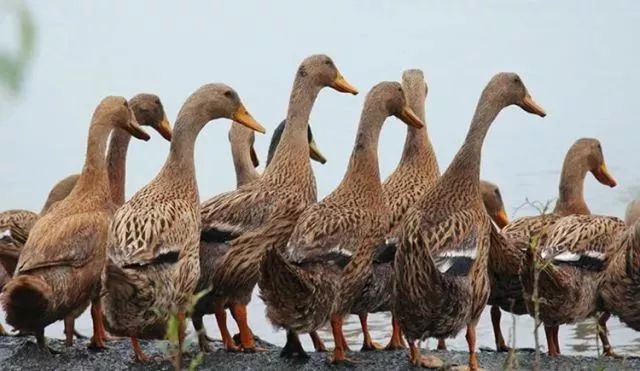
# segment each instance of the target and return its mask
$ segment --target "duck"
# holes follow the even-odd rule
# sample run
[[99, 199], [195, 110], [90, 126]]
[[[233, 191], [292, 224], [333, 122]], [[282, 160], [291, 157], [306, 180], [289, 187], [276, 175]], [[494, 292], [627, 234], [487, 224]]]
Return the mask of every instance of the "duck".
[[[602, 294], [607, 295], [601, 288], [603, 273], [604, 261], [617, 238], [626, 228], [624, 221], [615, 217], [596, 215], [575, 215], [563, 216], [553, 225], [543, 246], [534, 244], [526, 251], [525, 260], [521, 273], [521, 278], [524, 291], [525, 302], [530, 314], [535, 317], [536, 305], [539, 320], [544, 324], [548, 346], [549, 356], [555, 357], [561, 354], [557, 340], [559, 325], [580, 321], [602, 312], [598, 319], [599, 327], [598, 334], [603, 345], [604, 356], [616, 357], [607, 336], [606, 322], [611, 315], [602, 305]], [[538, 299], [534, 297], [535, 274], [539, 277], [537, 285]], [[536, 261], [544, 266], [536, 272]]]
[[[254, 147], [255, 136], [253, 131], [235, 122], [229, 132], [229, 138], [236, 176], [237, 189], [258, 179], [261, 175], [256, 169], [260, 162]], [[228, 251], [229, 245], [224, 243], [214, 242], [200, 242], [200, 268], [201, 274], [195, 292], [204, 292], [214, 284], [210, 280], [221, 258]], [[194, 328], [198, 334], [199, 346], [202, 352], [210, 352], [211, 348], [207, 343], [214, 340], [207, 336], [203, 323], [203, 315], [213, 313], [213, 304], [210, 300], [211, 296], [204, 295], [196, 304], [192, 313], [191, 317]], [[287, 120], [283, 120], [275, 129], [270, 143], [267, 160], [268, 166], [279, 143]], [[308, 127], [309, 155], [311, 159], [322, 164], [326, 163], [326, 159], [317, 146], [314, 140], [310, 125]], [[310, 334], [316, 351], [322, 352], [326, 351], [324, 344], [316, 331]], [[283, 357], [289, 356], [288, 350], [283, 350]]]
[[639, 219], [640, 219], [640, 199], [635, 199], [630, 202], [627, 207], [625, 211], [625, 224], [630, 227]]
[[[48, 212], [50, 208], [70, 194], [81, 174], [72, 174], [59, 181], [51, 190], [45, 203], [39, 215], [26, 210], [10, 211], [0, 214], [0, 226], [10, 225], [11, 233], [17, 237], [4, 242], [0, 241], [0, 261], [9, 275], [13, 274], [19, 255], [19, 251], [26, 241], [30, 229], [37, 219]], [[112, 132], [109, 141], [106, 160], [112, 201], [117, 207], [124, 203], [125, 191], [126, 155], [131, 138], [131, 134], [124, 130], [117, 129]], [[159, 97], [154, 94], [142, 93], [134, 96], [128, 101], [138, 125], [149, 126], [158, 132], [167, 140], [171, 141], [171, 127]], [[71, 330], [67, 328], [66, 333], [65, 345], [71, 346], [74, 340], [68, 336]], [[65, 326], [73, 326], [74, 319], [68, 318], [65, 322]], [[76, 337], [80, 338], [85, 337], [73, 330]]]
[[232, 119], [256, 131], [264, 133], [265, 129], [248, 113], [236, 91], [222, 83], [210, 83], [198, 88], [186, 101], [179, 112], [173, 132], [169, 154], [164, 165], [156, 177], [117, 210], [108, 232], [106, 265], [102, 277], [103, 305], [107, 328], [112, 334], [130, 337], [136, 362], [145, 362], [150, 359], [140, 349], [138, 338], [164, 338], [167, 322], [172, 314], [177, 317], [179, 332], [179, 347], [175, 361], [180, 364], [185, 327], [184, 321], [199, 275], [200, 200], [195, 176], [194, 155], [195, 141], [199, 133], [208, 122], [220, 118]]
[[[105, 156], [107, 140], [113, 130], [122, 129], [145, 141], [151, 138], [137, 123], [126, 99], [114, 95], [103, 99], [97, 107], [91, 119], [84, 167], [71, 193], [36, 221], [21, 252], [13, 278], [6, 284], [1, 300], [8, 324], [21, 331], [33, 333], [41, 350], [52, 351], [47, 345], [44, 335], [44, 327], [58, 320], [74, 319], [83, 312], [91, 301], [94, 336], [89, 344], [90, 348], [104, 348], [104, 336], [99, 294], [100, 275], [104, 262], [106, 235], [114, 210], [111, 200]], [[65, 330], [72, 330], [74, 326], [65, 326]]]
[[[368, 313], [387, 312], [391, 310], [391, 295], [393, 291], [392, 272], [393, 252], [387, 252], [379, 249], [390, 248], [395, 249], [396, 231], [407, 209], [429, 189], [440, 175], [438, 163], [425, 126], [420, 128], [408, 125], [404, 147], [400, 161], [393, 173], [383, 182], [382, 186], [385, 198], [389, 205], [390, 217], [386, 242], [391, 245], [379, 248], [373, 262], [373, 280], [366, 290], [360, 294], [352, 309], [352, 314], [358, 315], [361, 325], [363, 336], [363, 343], [361, 351], [382, 349], [380, 345], [373, 341], [368, 330], [367, 321]], [[410, 109], [425, 123], [425, 100], [428, 94], [428, 90], [423, 71], [419, 69], [410, 69], [403, 72], [401, 81]], [[388, 345], [383, 349], [392, 350], [406, 348], [397, 321], [392, 318], [392, 335]]]
[[39, 213], [34, 212], [29, 210], [19, 209], [8, 210], [0, 213], [0, 254], [0, 263], [9, 276], [13, 275], [22, 248], [26, 242], [30, 231], [40, 216], [45, 214], [53, 204], [67, 197], [75, 185], [79, 176], [77, 174], [65, 178], [56, 183], [49, 193], [46, 202]]
[[[552, 213], [525, 217], [516, 219], [504, 227], [501, 232], [505, 240], [495, 235], [490, 262], [490, 270], [496, 279], [494, 283], [500, 281], [501, 288], [495, 287], [494, 294], [495, 302], [492, 297], [492, 323], [495, 330], [496, 346], [499, 351], [508, 351], [500, 329], [500, 309], [520, 315], [529, 313], [524, 298], [520, 281], [520, 273], [525, 253], [529, 247], [531, 238], [539, 235], [539, 246], [545, 246], [547, 238], [547, 233], [551, 231], [556, 222], [566, 215], [589, 215], [590, 211], [584, 198], [583, 187], [587, 173], [591, 172], [601, 184], [611, 187], [616, 187], [616, 181], [607, 169], [600, 141], [594, 138], [580, 138], [574, 142], [567, 152], [563, 162], [559, 185], [559, 196]], [[554, 334], [552, 347], [549, 355], [558, 355], [554, 353], [556, 339]], [[553, 327], [548, 330], [556, 334], [558, 329]]]
[[[358, 94], [357, 90], [345, 80], [330, 57], [319, 53], [306, 58], [299, 66], [294, 79], [285, 126], [280, 143], [275, 151], [273, 159], [260, 178], [236, 190], [216, 196], [203, 203], [201, 215], [202, 226], [201, 242], [228, 243], [229, 247], [211, 278], [213, 285], [206, 300], [211, 300], [225, 349], [231, 351], [255, 352], [264, 350], [257, 346], [247, 320], [247, 305], [259, 277], [260, 267], [264, 252], [268, 246], [285, 244], [301, 212], [317, 199], [315, 178], [309, 161], [308, 124], [312, 107], [320, 91], [326, 86], [343, 93]], [[239, 329], [240, 347], [235, 345], [226, 325], [225, 308], [230, 308]]]
[[[591, 217], [599, 221], [600, 229], [607, 236], [613, 236], [613, 243], [605, 250], [604, 265], [598, 289], [600, 295], [601, 309], [605, 312], [599, 319], [600, 336], [603, 343], [605, 355], [611, 348], [610, 344], [604, 342], [602, 334], [607, 334], [606, 321], [609, 318], [604, 316], [608, 313], [618, 316], [620, 321], [636, 331], [640, 331], [640, 315], [639, 296], [640, 278], [638, 274], [640, 270], [640, 227], [638, 207], [638, 200], [634, 200], [627, 206], [623, 228], [619, 220], [611, 217], [607, 218]], [[591, 224], [584, 224], [583, 226], [591, 227]]]
[[403, 220], [394, 264], [395, 284], [392, 310], [409, 345], [410, 363], [415, 366], [432, 367], [441, 367], [443, 362], [435, 357], [422, 357], [415, 341], [429, 337], [442, 338], [452, 337], [465, 327], [469, 353], [469, 369], [478, 370], [476, 347], [476, 325], [489, 296], [489, 280], [487, 267], [492, 223], [483, 205], [480, 190], [480, 160], [483, 141], [491, 124], [502, 109], [511, 105], [517, 105], [527, 112], [543, 117], [547, 114], [531, 97], [520, 77], [514, 73], [499, 73], [492, 78], [481, 94], [469, 131], [462, 146], [447, 169], [423, 197], [410, 207]]
[[331, 323], [335, 346], [332, 358], [332, 363], [350, 363], [345, 353], [346, 341], [342, 332], [342, 322], [344, 317], [349, 314], [356, 298], [373, 280], [372, 260], [377, 246], [384, 241], [390, 213], [383, 193], [378, 162], [378, 140], [383, 125], [388, 116], [395, 116], [407, 124], [420, 129], [424, 124], [409, 107], [401, 83], [387, 81], [376, 84], [367, 95], [362, 112], [354, 146], [346, 173], [338, 187], [320, 202], [310, 206], [301, 214], [287, 243], [268, 247], [261, 267], [260, 296], [266, 306], [266, 316], [274, 326], [286, 329], [288, 333], [303, 333], [315, 331], [327, 322]]

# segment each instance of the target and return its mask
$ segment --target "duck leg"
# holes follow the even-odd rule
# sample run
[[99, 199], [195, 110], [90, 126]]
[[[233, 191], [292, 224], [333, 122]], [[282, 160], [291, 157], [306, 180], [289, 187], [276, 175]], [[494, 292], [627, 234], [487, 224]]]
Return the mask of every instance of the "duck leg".
[[193, 326], [197, 333], [198, 339], [199, 347], [202, 352], [207, 353], [211, 352], [212, 350], [209, 344], [206, 333], [203, 323], [203, 319], [202, 315], [192, 315], [192, 322]]
[[61, 354], [61, 352], [53, 349], [46, 344], [46, 340], [44, 334], [44, 328], [40, 329], [38, 329], [35, 333], [35, 335], [38, 347], [42, 350], [51, 354]]
[[608, 338], [608, 330], [606, 324], [611, 315], [609, 312], [605, 312], [598, 318], [598, 333], [601, 341], [603, 345], [603, 354], [608, 357], [612, 357], [616, 358], [619, 357], [612, 349], [611, 345]]
[[298, 334], [294, 331], [288, 330], [287, 333], [287, 341], [285, 345], [280, 354], [280, 357], [292, 359], [296, 358], [301, 359], [306, 359], [310, 357], [305, 351], [300, 341]]
[[446, 343], [444, 338], [439, 338], [438, 341], [437, 346], [437, 350], [446, 351], [447, 349]]
[[182, 360], [182, 354], [184, 343], [186, 326], [185, 325], [185, 321], [186, 317], [185, 312], [180, 312], [177, 314], [178, 326], [178, 348], [175, 355], [174, 360], [174, 365], [176, 370], [181, 370]]
[[476, 347], [476, 328], [475, 324], [467, 324], [467, 330], [465, 338], [466, 338], [468, 344], [469, 356], [469, 369], [474, 371], [479, 369], [477, 358]]
[[324, 343], [317, 332], [318, 331], [313, 331], [309, 333], [309, 335], [313, 343], [315, 351], [318, 352], [327, 352], [327, 349]]
[[132, 337], [130, 338], [132, 346], [132, 347], [134, 351], [134, 360], [139, 363], [147, 363], [151, 360], [150, 359], [149, 357], [145, 355], [140, 346], [140, 344], [137, 338], [136, 337]]
[[388, 344], [385, 348], [385, 350], [396, 350], [406, 348], [406, 345], [402, 336], [402, 332], [399, 325], [398, 321], [393, 316], [392, 321], [392, 335], [390, 340]]
[[248, 325], [247, 316], [247, 312], [246, 305], [242, 304], [234, 303], [231, 308], [233, 315], [237, 322], [238, 327], [240, 332], [240, 339], [241, 347], [244, 352], [262, 352], [266, 351], [266, 349], [256, 346], [253, 334], [251, 330]]
[[553, 341], [555, 348], [556, 354], [559, 355], [561, 354], [559, 343], [559, 325], [555, 325], [557, 326], [553, 326]]
[[103, 314], [101, 308], [101, 302], [99, 297], [92, 302], [91, 307], [91, 314], [93, 326], [93, 335], [88, 345], [88, 348], [94, 350], [102, 350], [106, 349], [105, 342], [106, 331], [104, 325]]
[[493, 305], [491, 308], [491, 319], [494, 333], [496, 348], [497, 352], [508, 352], [510, 349], [506, 344], [501, 331], [500, 321], [501, 319], [501, 311], [499, 306]]
[[549, 357], [557, 357], [559, 354], [556, 352], [556, 348], [554, 343], [553, 326], [545, 326], [545, 334], [547, 342], [548, 354]]
[[332, 358], [331, 363], [335, 364], [340, 363], [352, 365], [358, 362], [356, 362], [346, 357], [346, 340], [342, 331], [343, 320], [342, 316], [338, 315], [332, 315], [330, 320], [331, 324], [334, 341], [335, 345]]
[[370, 334], [368, 330], [368, 326], [367, 322], [368, 314], [364, 313], [359, 315], [359, 317], [364, 338], [363, 345], [360, 351], [367, 351], [382, 350], [383, 346], [373, 341]]
[[75, 322], [75, 318], [72, 317], [74, 316], [68, 316], [64, 318], [64, 324], [65, 342], [65, 346], [69, 347], [73, 346], [74, 328]]
[[420, 349], [416, 346], [415, 341], [407, 340], [409, 344], [410, 356], [410, 364], [414, 366], [419, 367], [439, 369], [443, 367], [444, 363], [442, 360], [437, 357], [433, 356], [421, 356]]
[[240, 347], [236, 346], [234, 342], [227, 327], [226, 314], [224, 306], [220, 304], [216, 304], [214, 311], [216, 319], [221, 335], [223, 344], [226, 350], [230, 352], [236, 352], [240, 351]]

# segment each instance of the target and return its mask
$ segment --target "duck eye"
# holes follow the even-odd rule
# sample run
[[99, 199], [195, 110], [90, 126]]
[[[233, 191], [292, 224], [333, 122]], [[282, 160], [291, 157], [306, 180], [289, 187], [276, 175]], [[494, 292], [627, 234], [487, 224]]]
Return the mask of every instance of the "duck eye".
[[129, 106], [127, 101], [125, 99], [123, 103], [124, 107], [128, 108]]
[[224, 92], [224, 95], [229, 98], [232, 98], [233, 94], [230, 90], [228, 90]]
[[323, 63], [326, 65], [331, 66], [333, 64], [331, 60], [329, 59], [328, 59]]
[[160, 104], [161, 106], [161, 103], [159, 99], [156, 99], [154, 103], [159, 106]]
[[515, 83], [519, 83], [520, 81], [519, 77], [517, 76], [513, 78], [513, 82]]

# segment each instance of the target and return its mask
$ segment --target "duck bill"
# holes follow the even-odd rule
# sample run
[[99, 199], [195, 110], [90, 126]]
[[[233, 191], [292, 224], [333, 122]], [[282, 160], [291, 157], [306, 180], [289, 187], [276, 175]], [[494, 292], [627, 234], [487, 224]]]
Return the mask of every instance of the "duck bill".
[[310, 154], [310, 158], [322, 164], [324, 164], [328, 161], [326, 159], [317, 146], [314, 140], [313, 139], [309, 142]]
[[232, 117], [233, 120], [252, 130], [256, 131], [263, 134], [266, 132], [265, 128], [256, 121], [246, 109], [243, 104], [239, 104], [241, 105], [237, 108]]
[[402, 111], [398, 114], [396, 114], [396, 118], [397, 117], [406, 124], [413, 127], [417, 128], [421, 128], [424, 127], [424, 124], [420, 118], [408, 107], [404, 107]]
[[616, 180], [613, 177], [608, 171], [607, 167], [606, 167], [605, 163], [602, 163], [593, 173], [595, 177], [600, 183], [611, 187], [615, 187], [617, 184]]
[[497, 212], [495, 216], [494, 221], [496, 224], [500, 229], [504, 228], [505, 226], [509, 224], [509, 219], [503, 207], [502, 209], [501, 209]]
[[155, 127], [156, 131], [161, 134], [162, 137], [168, 141], [171, 141], [172, 137], [172, 130], [171, 125], [165, 113], [161, 122], [158, 126]]
[[535, 102], [531, 96], [527, 93], [525, 97], [523, 99], [520, 106], [526, 111], [530, 113], [538, 115], [541, 117], [545, 117], [546, 113], [542, 107]]
[[330, 86], [334, 89], [340, 92], [345, 93], [349, 93], [354, 95], [358, 95], [358, 90], [345, 80], [345, 78], [338, 72], [337, 76], [336, 77]]
[[145, 131], [142, 128], [137, 122], [132, 120], [129, 123], [126, 127], [125, 130], [129, 133], [136, 138], [144, 141], [148, 141], [150, 139], [150, 135]]
[[250, 148], [250, 156], [252, 163], [254, 167], [258, 167], [260, 164], [257, 154], [254, 147], [253, 148], [253, 144]]

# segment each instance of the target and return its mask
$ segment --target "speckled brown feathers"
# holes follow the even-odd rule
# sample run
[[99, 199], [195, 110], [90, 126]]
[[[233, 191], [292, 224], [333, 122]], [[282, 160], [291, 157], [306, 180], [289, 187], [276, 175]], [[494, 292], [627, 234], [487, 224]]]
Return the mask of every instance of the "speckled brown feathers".
[[[263, 130], [247, 112], [235, 91], [224, 84], [207, 84], [195, 91], [186, 101], [180, 111], [173, 134], [169, 156], [159, 174], [118, 210], [110, 227], [107, 251], [107, 266], [102, 279], [104, 292], [104, 308], [108, 327], [113, 333], [134, 337], [154, 337], [163, 336], [156, 329], [162, 327], [171, 313], [185, 313], [197, 283], [199, 270], [200, 206], [194, 166], [194, 147], [197, 136], [206, 123], [218, 118], [232, 118], [257, 130]], [[135, 347], [137, 360], [143, 360], [144, 356]]]
[[491, 124], [502, 109], [511, 104], [520, 105], [524, 110], [544, 116], [544, 111], [533, 102], [520, 78], [516, 74], [500, 73], [492, 79], [482, 93], [465, 142], [446, 171], [431, 189], [413, 206], [409, 208], [402, 225], [398, 250], [395, 256], [395, 296], [393, 311], [411, 347], [411, 360], [414, 365], [424, 365], [427, 361], [420, 356], [414, 342], [427, 337], [446, 337], [453, 336], [466, 326], [470, 356], [469, 367], [476, 370], [478, 366], [475, 351], [475, 326], [489, 295], [489, 282], [487, 268], [492, 224], [482, 202], [480, 191], [480, 160], [483, 141]]
[[[73, 319], [82, 312], [91, 300], [97, 298], [100, 272], [104, 263], [106, 236], [113, 211], [104, 156], [107, 138], [114, 128], [126, 129], [143, 138], [149, 138], [135, 122], [127, 101], [120, 97], [107, 97], [100, 103], [93, 116], [89, 133], [85, 165], [76, 185], [68, 196], [36, 222], [20, 256], [14, 278], [8, 283], [2, 300], [8, 322], [17, 328], [35, 333], [40, 347], [45, 347], [43, 333], [45, 326], [70, 315]], [[100, 334], [94, 334], [95, 340]]]
[[[299, 332], [307, 332], [315, 330], [333, 316], [340, 318], [349, 313], [352, 305], [371, 279], [373, 254], [375, 247], [384, 241], [388, 217], [387, 204], [382, 191], [377, 156], [378, 138], [385, 119], [391, 115], [399, 115], [408, 110], [401, 84], [384, 81], [373, 88], [366, 98], [354, 147], [346, 174], [339, 186], [322, 201], [307, 208], [300, 217], [285, 250], [275, 248], [269, 249], [262, 268], [261, 295], [267, 306], [267, 316], [275, 325]], [[333, 352], [335, 361], [344, 360], [344, 354], [337, 350]], [[306, 287], [303, 293], [314, 293], [306, 298], [300, 295], [300, 287]], [[342, 272], [336, 267], [347, 264]]]

